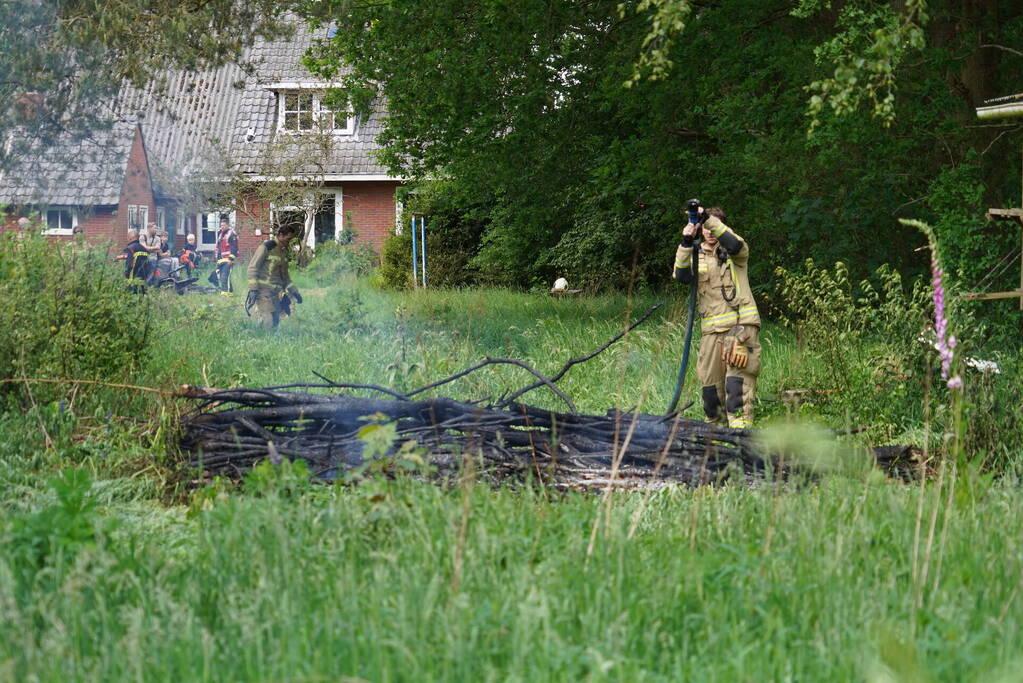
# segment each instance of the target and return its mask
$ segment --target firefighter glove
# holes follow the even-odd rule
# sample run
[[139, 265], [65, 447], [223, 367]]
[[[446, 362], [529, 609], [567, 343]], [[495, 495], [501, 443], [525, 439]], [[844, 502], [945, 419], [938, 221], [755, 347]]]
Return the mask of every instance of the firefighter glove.
[[743, 342], [744, 327], [741, 325], [735, 325], [723, 339], [721, 354], [721, 360], [730, 366], [738, 368], [744, 368], [748, 365], [749, 357], [748, 350]]
[[291, 298], [286, 291], [281, 293], [278, 304], [278, 309], [281, 315], [290, 316], [291, 312]]
[[749, 358], [747, 349], [740, 341], [736, 339], [734, 344], [728, 361], [729, 365], [740, 369], [747, 367]]
[[720, 360], [723, 362], [728, 363], [737, 340], [731, 333], [723, 337], [721, 347]]
[[253, 306], [255, 306], [257, 301], [259, 297], [258, 291], [254, 289], [250, 289], [247, 294], [245, 302], [245, 311], [247, 315], [251, 315], [250, 311]]
[[724, 232], [726, 226], [715, 216], [712, 215], [707, 217], [707, 218], [703, 225], [709, 231], [716, 236], [720, 236], [721, 233]]

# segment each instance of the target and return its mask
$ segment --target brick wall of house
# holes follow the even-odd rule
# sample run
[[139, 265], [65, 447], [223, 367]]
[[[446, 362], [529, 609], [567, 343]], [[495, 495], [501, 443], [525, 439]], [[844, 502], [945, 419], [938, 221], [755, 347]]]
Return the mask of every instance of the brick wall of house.
[[342, 184], [343, 196], [344, 228], [354, 230], [357, 234], [357, 242], [370, 243], [379, 254], [388, 237], [394, 235], [396, 222], [395, 209], [395, 190], [400, 184], [392, 181], [380, 182], [346, 182]]
[[236, 212], [236, 222], [235, 226], [239, 240], [239, 250], [241, 257], [247, 260], [263, 240], [268, 239], [270, 228], [270, 202], [253, 199], [247, 199], [241, 201]]
[[[120, 241], [112, 238], [117, 232], [119, 217], [116, 205], [83, 208], [78, 210], [78, 227], [82, 228], [89, 241], [99, 243], [112, 240], [117, 247], [123, 246], [123, 239], [126, 229], [122, 230]], [[19, 219], [23, 212], [15, 211], [4, 215], [0, 223], [0, 231], [17, 229]], [[70, 235], [48, 235], [47, 238], [54, 241], [70, 240], [74, 237]], [[28, 209], [23, 213], [29, 213]]]
[[[140, 129], [136, 127], [134, 139], [127, 163], [118, 205], [109, 205], [78, 208], [78, 226], [84, 230], [85, 238], [91, 242], [100, 243], [111, 243], [118, 249], [127, 242], [128, 219], [128, 205], [148, 206], [148, 220], [153, 223], [156, 219], [156, 209], [149, 167], [144, 143]], [[3, 221], [4, 227], [14, 227], [20, 215], [13, 213], [7, 215]], [[70, 235], [49, 236], [54, 240], [66, 240], [73, 239]]]
[[[156, 210], [150, 173], [144, 143], [139, 128], [136, 128], [134, 139], [127, 163], [118, 205], [109, 205], [78, 208], [78, 226], [83, 229], [87, 241], [98, 243], [112, 243], [117, 249], [127, 243], [128, 217], [128, 205], [149, 206], [149, 222], [156, 221]], [[68, 240], [72, 237], [68, 235], [50, 236], [52, 240]], [[12, 215], [12, 220], [15, 224], [18, 216]]]
[[[357, 232], [357, 242], [368, 243], [379, 253], [386, 239], [394, 234], [396, 217], [394, 190], [400, 185], [396, 182], [354, 181], [340, 184], [342, 191], [344, 229]], [[269, 202], [252, 199], [248, 202], [242, 202], [237, 209], [235, 226], [239, 236], [239, 249], [242, 259], [247, 259], [268, 236], [270, 216]], [[340, 185], [331, 183], [324, 186], [323, 190], [336, 190]]]
[[118, 221], [121, 217], [116, 206], [100, 206], [79, 214], [78, 225], [82, 228], [87, 239], [93, 242], [112, 242], [115, 247], [122, 247], [126, 242], [126, 229], [119, 234], [117, 231]]

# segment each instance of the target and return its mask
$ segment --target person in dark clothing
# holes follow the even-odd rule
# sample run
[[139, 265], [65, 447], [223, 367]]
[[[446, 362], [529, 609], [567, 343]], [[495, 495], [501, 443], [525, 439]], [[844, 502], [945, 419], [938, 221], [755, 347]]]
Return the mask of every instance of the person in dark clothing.
[[149, 250], [144, 247], [139, 239], [138, 230], [130, 229], [128, 233], [129, 242], [122, 252], [121, 256], [124, 260], [124, 276], [129, 282], [129, 288], [136, 293], [144, 293], [147, 281], [151, 273], [151, 269], [149, 257]]

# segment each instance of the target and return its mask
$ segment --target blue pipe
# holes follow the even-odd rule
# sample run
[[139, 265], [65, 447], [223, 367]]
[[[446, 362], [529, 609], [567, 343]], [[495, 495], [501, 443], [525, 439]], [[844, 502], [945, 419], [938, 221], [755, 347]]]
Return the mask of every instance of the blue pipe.
[[411, 220], [412, 244], [412, 270], [414, 282], [414, 286], [418, 287], [418, 278], [417, 271], [418, 261], [416, 237], [416, 220], [414, 215]]
[[422, 264], [422, 281], [423, 287], [427, 287], [427, 248], [425, 231], [426, 229], [425, 216], [421, 216], [420, 219], [421, 238]]

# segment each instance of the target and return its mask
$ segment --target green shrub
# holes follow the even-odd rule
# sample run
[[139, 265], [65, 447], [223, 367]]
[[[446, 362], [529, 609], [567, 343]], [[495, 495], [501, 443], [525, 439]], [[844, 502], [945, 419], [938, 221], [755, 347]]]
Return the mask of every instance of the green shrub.
[[311, 257], [307, 266], [310, 273], [318, 279], [325, 281], [331, 281], [345, 275], [364, 276], [369, 275], [376, 266], [378, 261], [377, 257], [372, 247], [368, 244], [351, 242], [344, 243], [329, 241], [317, 245], [315, 252]]
[[893, 424], [920, 411], [928, 346], [922, 340], [927, 323], [928, 294], [919, 280], [907, 291], [897, 270], [885, 265], [876, 271], [877, 285], [867, 280], [855, 285], [850, 280], [848, 267], [839, 261], [832, 270], [820, 267], [808, 259], [799, 273], [777, 268], [783, 323], [795, 332], [802, 356], [811, 361], [799, 364], [785, 383], [800, 385], [780, 388], [827, 390], [835, 414], [857, 421], [878, 419], [878, 395], [882, 396], [889, 413], [883, 416], [884, 421]]
[[413, 285], [411, 273], [411, 237], [407, 230], [399, 234], [389, 237], [382, 250], [381, 259], [380, 275], [385, 286], [394, 289], [409, 289]]
[[[130, 293], [119, 267], [112, 263], [105, 248], [74, 242], [49, 242], [42, 236], [6, 234], [0, 237], [0, 299], [4, 304], [6, 319], [0, 329], [0, 372], [6, 378], [85, 379], [115, 382], [127, 380], [136, 370], [150, 362], [149, 343], [153, 329], [152, 297]], [[34, 385], [34, 401], [45, 402], [54, 397], [69, 395], [72, 386]], [[0, 385], [2, 393], [18, 392], [22, 397], [30, 398], [29, 390], [21, 383]], [[81, 385], [79, 395], [89, 393], [89, 387]]]
[[[445, 181], [432, 181], [417, 185], [414, 194], [410, 192], [405, 198], [405, 213], [401, 218], [402, 232], [388, 239], [383, 249], [380, 275], [385, 285], [395, 289], [407, 289], [413, 287], [412, 268], [412, 215], [426, 215], [427, 281], [433, 287], [460, 287], [479, 284], [481, 280], [480, 267], [473, 262], [480, 251], [482, 238], [487, 221], [477, 215], [482, 212], [478, 197], [469, 197], [450, 192], [451, 186]], [[420, 233], [418, 217], [416, 223], [416, 238], [418, 243]]]
[[[990, 223], [985, 220], [982, 207], [993, 205], [985, 203], [986, 187], [983, 178], [983, 166], [975, 153], [969, 153], [964, 163], [944, 168], [929, 184], [927, 206], [935, 212], [933, 224], [946, 274], [946, 286], [957, 292], [980, 291], [990, 292], [1016, 289], [1019, 285], [1019, 229], [1010, 222]], [[1016, 300], [974, 302], [969, 305], [970, 315], [986, 325], [985, 337], [998, 339], [999, 344], [1018, 344], [1020, 327], [1023, 317]]]
[[[1015, 354], [999, 354], [983, 358], [998, 363], [999, 370], [998, 374], [977, 372], [966, 367], [962, 368], [965, 378], [963, 412], [963, 451], [989, 469], [1002, 472], [1023, 464], [1020, 456], [1023, 452], [1023, 358]], [[966, 345], [964, 356], [970, 356], [970, 346]]]
[[[472, 237], [459, 233], [463, 226], [459, 223], [446, 223], [439, 220], [427, 225], [427, 281], [431, 287], [459, 287], [472, 285], [478, 283], [478, 271], [471, 263], [475, 248]], [[412, 268], [412, 239], [411, 234], [407, 228], [403, 233], [389, 238], [385, 244], [382, 256], [381, 274], [386, 286], [397, 289], [407, 289], [413, 287]], [[416, 275], [421, 278], [421, 259]]]
[[676, 234], [660, 234], [654, 228], [657, 224], [650, 213], [636, 211], [628, 215], [603, 215], [596, 211], [582, 215], [576, 224], [563, 234], [556, 248], [547, 252], [540, 260], [540, 264], [549, 268], [548, 273], [556, 277], [566, 277], [572, 288], [581, 288], [591, 291], [620, 291], [624, 284], [634, 285], [641, 284], [663, 285], [668, 283], [678, 238]]
[[[952, 398], [938, 375], [938, 356], [932, 345], [930, 293], [922, 281], [916, 281], [907, 291], [898, 272], [885, 265], [877, 270], [874, 282], [851, 283], [844, 263], [836, 263], [833, 270], [822, 268], [809, 259], [799, 274], [778, 268], [783, 323], [795, 332], [801, 360], [793, 365], [779, 387], [828, 391], [818, 408], [835, 419], [873, 427], [870, 436], [874, 443], [901, 438], [923, 445], [920, 427], [928, 404], [933, 449], [942, 449], [942, 435], [953, 432]], [[1004, 472], [1016, 462], [1023, 445], [1023, 387], [1019, 357], [1008, 350], [993, 354], [987, 348], [985, 331], [965, 310], [962, 302], [946, 298], [957, 341], [956, 355], [962, 360], [977, 357], [998, 362], [1000, 373], [986, 374], [961, 364], [966, 384], [962, 410], [964, 454], [992, 469]]]

